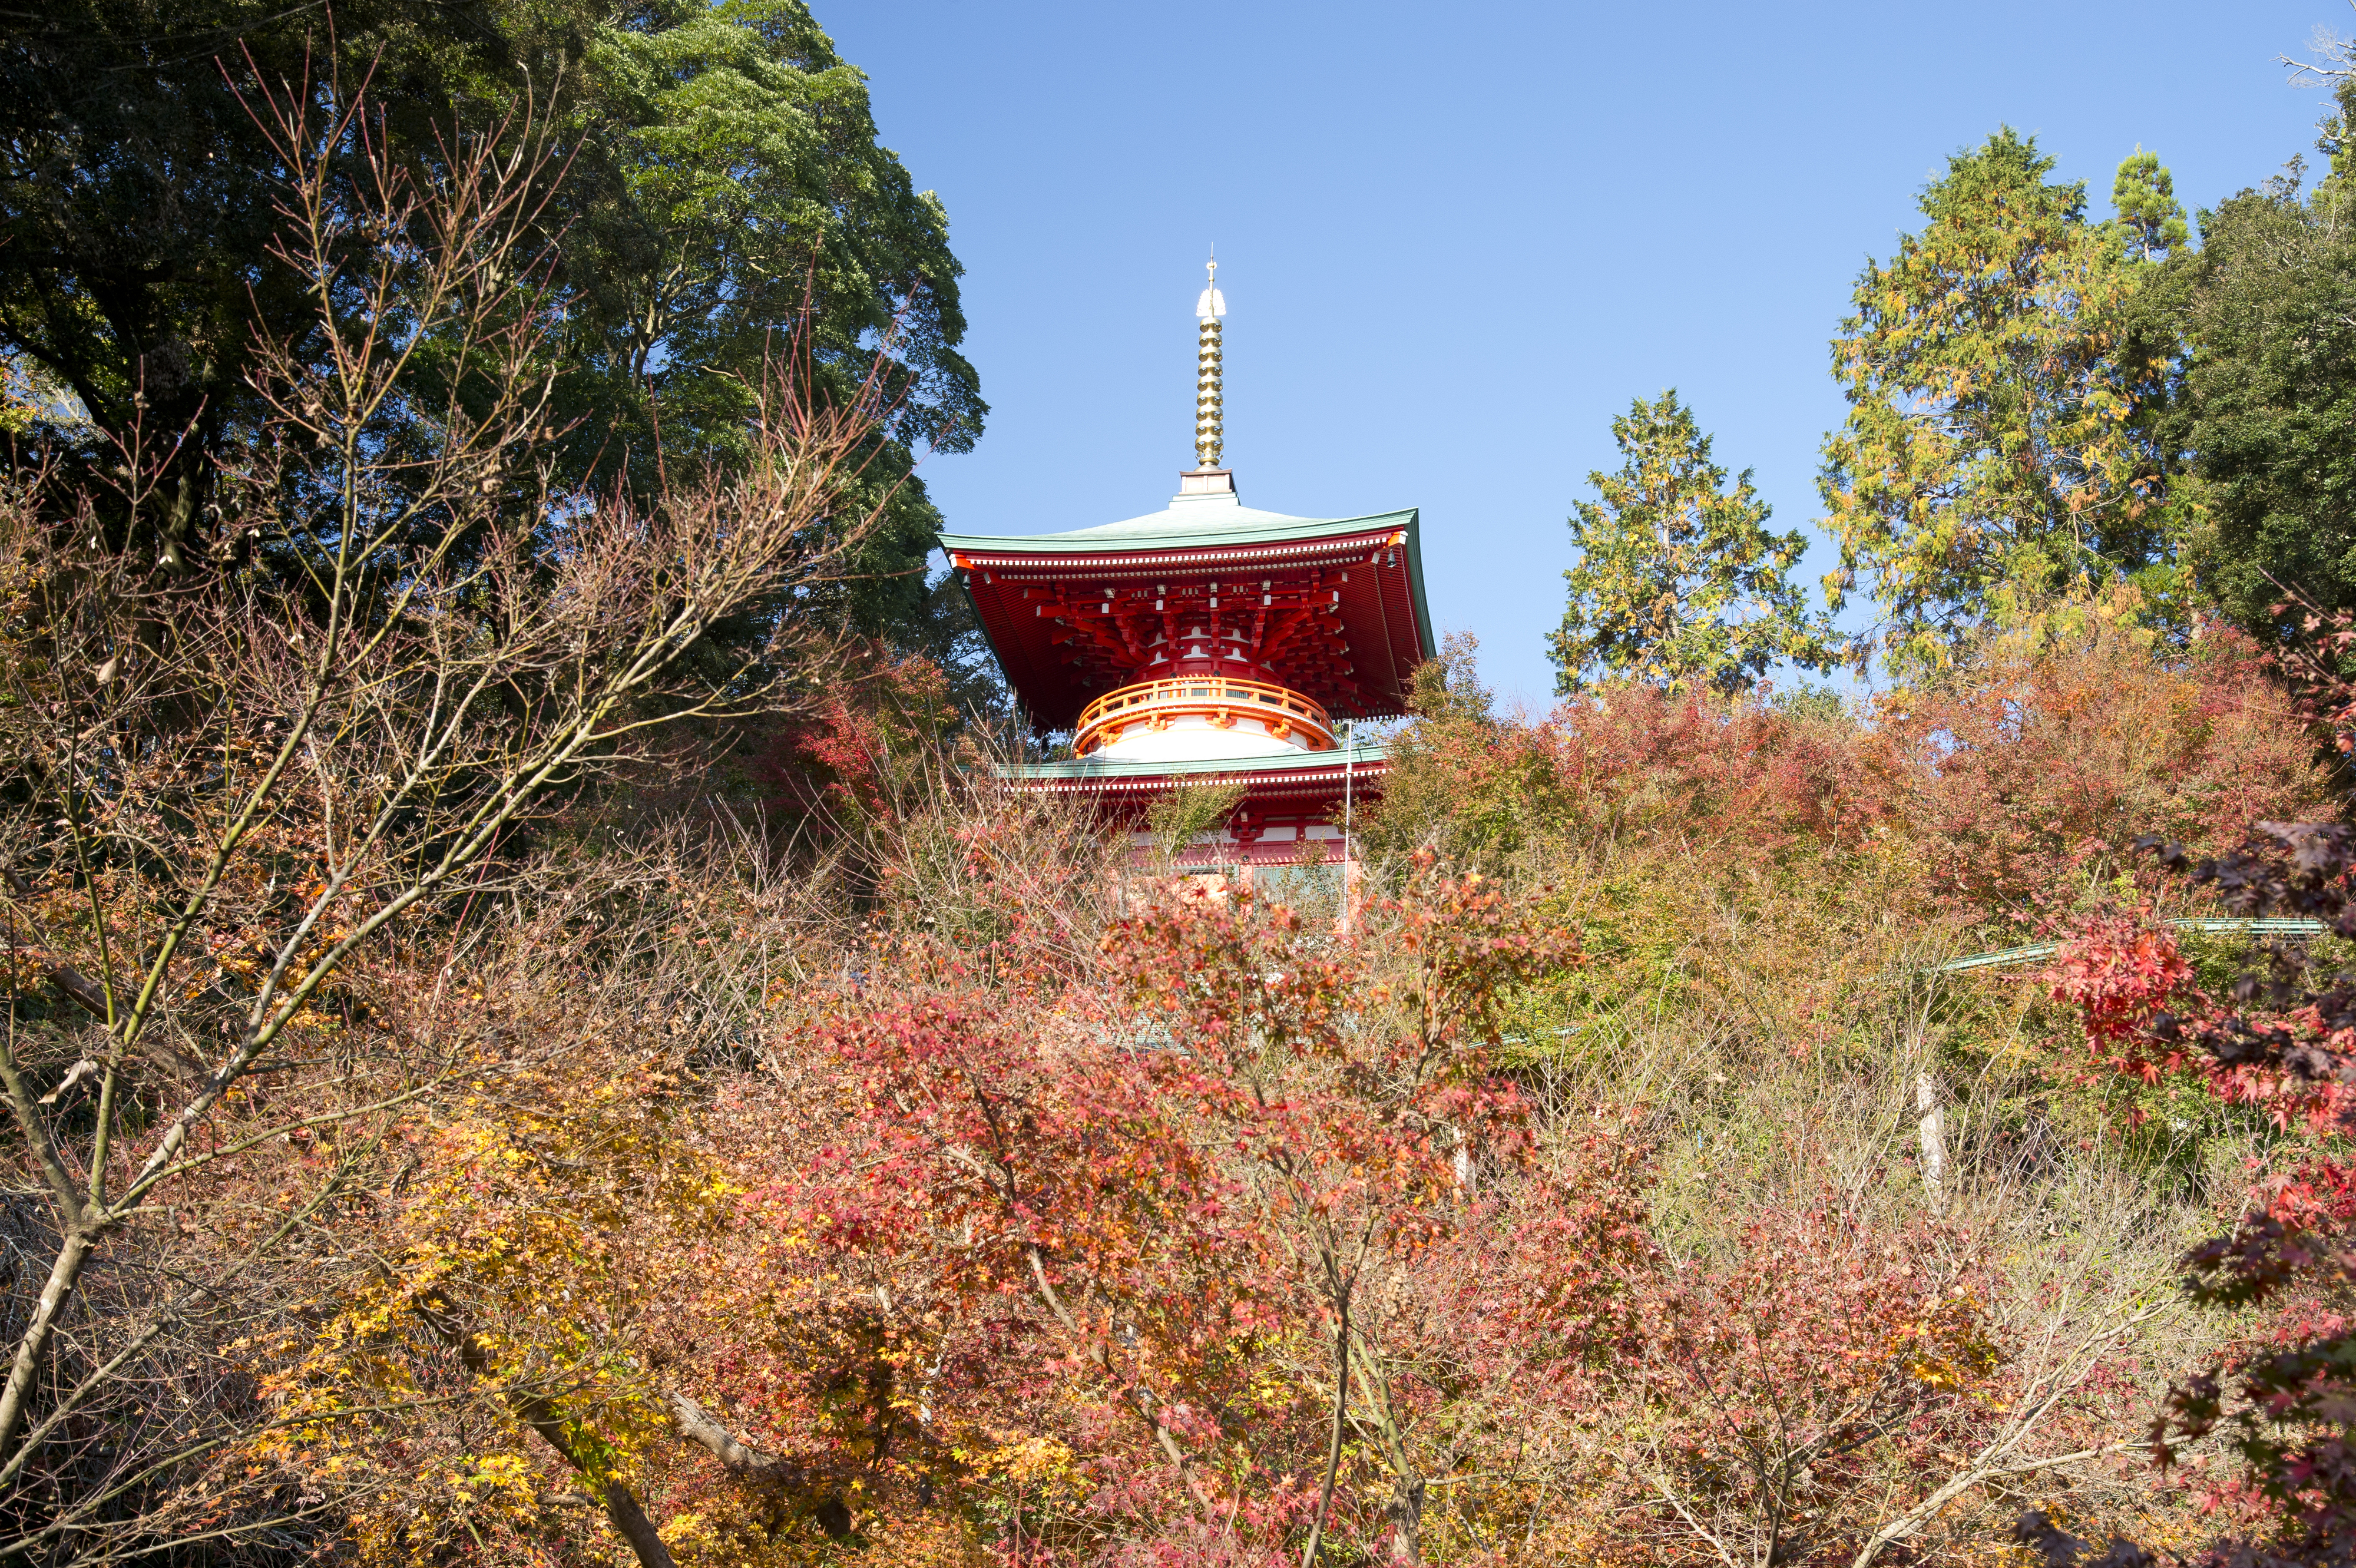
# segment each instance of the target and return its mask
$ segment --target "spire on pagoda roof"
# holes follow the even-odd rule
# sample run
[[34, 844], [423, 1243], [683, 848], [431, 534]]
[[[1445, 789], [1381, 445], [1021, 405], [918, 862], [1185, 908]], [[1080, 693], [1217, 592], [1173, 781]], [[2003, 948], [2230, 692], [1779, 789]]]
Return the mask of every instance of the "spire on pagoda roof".
[[1223, 410], [1223, 320], [1226, 306], [1216, 283], [1215, 252], [1206, 264], [1206, 285], [1198, 297], [1195, 312], [1198, 323], [1198, 377], [1195, 438], [1197, 467], [1181, 474], [1180, 501], [1237, 504], [1232, 472], [1220, 467], [1224, 436]]
[[[1096, 527], [1015, 535], [942, 533], [938, 542], [964, 583], [985, 636], [1035, 725], [1069, 729], [1112, 691], [1174, 679], [1260, 682], [1313, 703], [1326, 715], [1344, 720], [1398, 714], [1408, 705], [1414, 668], [1438, 652], [1424, 594], [1415, 510], [1340, 518], [1301, 517], [1243, 507], [1219, 458], [1219, 330], [1226, 306], [1212, 261], [1196, 306], [1204, 347], [1197, 450], [1205, 466], [1182, 474], [1182, 492], [1162, 511]], [[1290, 736], [1262, 728], [1277, 743]]]

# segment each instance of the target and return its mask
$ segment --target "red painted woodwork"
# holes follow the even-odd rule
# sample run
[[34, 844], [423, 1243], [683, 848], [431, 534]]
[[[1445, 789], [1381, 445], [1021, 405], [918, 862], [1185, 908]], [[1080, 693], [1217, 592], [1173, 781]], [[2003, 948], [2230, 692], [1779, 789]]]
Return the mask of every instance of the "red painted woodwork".
[[1405, 711], [1413, 668], [1435, 650], [1421, 646], [1404, 531], [1389, 521], [1378, 526], [1281, 542], [1153, 548], [1128, 540], [1100, 551], [992, 551], [963, 542], [953, 555], [1009, 680], [1042, 729], [1069, 729], [1090, 700], [1122, 685], [1175, 675], [1212, 674], [1264, 682], [1302, 693], [1339, 717], [1377, 717]]

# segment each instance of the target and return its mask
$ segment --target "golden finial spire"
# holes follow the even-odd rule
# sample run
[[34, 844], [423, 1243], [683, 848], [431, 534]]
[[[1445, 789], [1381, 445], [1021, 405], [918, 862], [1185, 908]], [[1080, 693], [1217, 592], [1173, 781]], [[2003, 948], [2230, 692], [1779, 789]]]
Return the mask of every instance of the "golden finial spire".
[[1222, 387], [1222, 325], [1226, 306], [1215, 281], [1216, 265], [1215, 252], [1207, 264], [1207, 283], [1196, 304], [1199, 328], [1197, 416], [1195, 446], [1199, 471], [1218, 468], [1223, 446]]

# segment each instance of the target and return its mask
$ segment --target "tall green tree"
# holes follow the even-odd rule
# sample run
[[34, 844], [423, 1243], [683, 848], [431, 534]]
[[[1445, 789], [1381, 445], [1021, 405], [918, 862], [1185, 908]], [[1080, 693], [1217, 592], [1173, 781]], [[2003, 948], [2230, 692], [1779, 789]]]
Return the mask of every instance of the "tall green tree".
[[288, 336], [305, 317], [300, 280], [268, 258], [282, 173], [243, 102], [258, 80], [297, 81], [341, 63], [357, 76], [377, 62], [383, 134], [417, 151], [448, 125], [456, 80], [503, 70], [505, 48], [486, 0], [356, 0], [336, 7], [332, 45], [324, 11], [257, 0], [63, 0], [0, 17], [0, 355], [68, 395], [43, 423], [70, 484], [112, 462], [107, 441], [140, 430], [161, 449], [178, 443], [164, 475], [164, 501], [123, 547], [182, 566], [191, 532], [210, 499], [215, 461], [252, 415], [243, 383], [255, 332]]
[[[48, 422], [69, 481], [106, 466], [108, 443], [136, 425], [181, 444], [169, 505], [119, 522], [124, 549], [186, 567], [215, 467], [254, 424], [243, 385], [246, 348], [257, 333], [283, 338], [305, 318], [296, 281], [269, 258], [279, 175], [240, 102], [260, 80], [366, 81], [381, 134], [426, 166], [451, 136], [491, 131], [529, 101], [571, 155], [541, 220], [566, 300], [553, 375], [570, 433], [561, 478], [651, 493], [659, 463], [730, 462], [749, 448], [756, 385], [786, 356], [830, 399], [859, 397], [882, 350], [881, 384], [867, 390], [887, 411], [848, 510], [880, 504], [884, 515], [834, 594], [853, 627], [901, 641], [922, 641], [932, 596], [923, 567], [940, 521], [913, 469], [923, 452], [969, 446], [986, 414], [973, 368], [957, 352], [965, 329], [944, 209], [879, 142], [863, 75], [841, 59], [800, 0], [350, 0], [329, 14], [246, 0], [70, 0], [0, 23], [0, 356], [48, 373], [88, 417]], [[441, 388], [426, 385], [413, 407], [437, 407]], [[429, 381], [452, 357], [421, 356]]]
[[1806, 609], [1804, 596], [1787, 575], [1806, 548], [1804, 534], [1769, 531], [1770, 507], [1756, 496], [1749, 468], [1732, 479], [1711, 459], [1711, 441], [1671, 389], [1651, 403], [1637, 398], [1612, 427], [1624, 462], [1617, 473], [1590, 472], [1598, 500], [1578, 502], [1569, 525], [1580, 559], [1564, 574], [1569, 589], [1562, 626], [1549, 638], [1558, 692], [1569, 695], [1595, 679], [1628, 677], [1679, 687], [1705, 684], [1726, 690], [1747, 688], [1780, 660], [1823, 671], [1835, 661], [1829, 624]]
[[1883, 616], [1875, 644], [1900, 671], [1935, 671], [1987, 619], [2025, 614], [2051, 595], [2152, 568], [2170, 553], [2169, 481], [2180, 465], [2157, 428], [2178, 361], [2172, 325], [2136, 307], [2183, 231], [2168, 174], [2149, 154], [2131, 157], [2119, 172], [2120, 221], [2089, 222], [2083, 183], [2050, 180], [2054, 161], [2008, 127], [1958, 156], [1920, 198], [1924, 222], [1888, 263], [1868, 261], [1832, 353], [1849, 413], [1826, 442], [1820, 489], [1842, 562], [1825, 585], [1837, 610], [1862, 579]]
[[860, 502], [883, 505], [884, 517], [844, 593], [846, 611], [861, 628], [909, 640], [935, 604], [922, 568], [942, 522], [913, 468], [923, 453], [969, 450], [987, 416], [974, 368], [957, 351], [966, 331], [945, 209], [880, 142], [864, 73], [841, 59], [802, 0], [659, 0], [600, 10], [584, 42], [574, 119], [583, 146], [566, 198], [565, 276], [575, 299], [565, 399], [579, 415], [574, 459], [583, 471], [650, 486], [658, 437], [667, 458], [734, 456], [747, 446], [757, 381], [809, 315], [796, 349], [830, 397], [856, 397], [885, 349], [877, 395], [887, 413], [862, 475]]
[[2186, 245], [2190, 234], [2182, 208], [2174, 196], [2172, 176], [2156, 156], [2139, 147], [2117, 166], [2112, 193], [2116, 229], [2126, 256], [2139, 262], [2164, 261]]
[[2181, 440], [2196, 453], [2205, 515], [2188, 554], [2197, 580], [2230, 620], [2263, 636], [2276, 624], [2270, 607], [2294, 587], [2327, 611], [2356, 607], [2356, 170], [2350, 169], [2348, 128], [2356, 122], [2356, 84], [2343, 80], [2320, 144], [2330, 163], [2325, 177], [2308, 188], [2300, 166], [2259, 189], [2246, 189], [2201, 217], [2201, 248], [2181, 263], [2188, 286], [2187, 327], [2196, 347], [2185, 377], [2180, 413]]

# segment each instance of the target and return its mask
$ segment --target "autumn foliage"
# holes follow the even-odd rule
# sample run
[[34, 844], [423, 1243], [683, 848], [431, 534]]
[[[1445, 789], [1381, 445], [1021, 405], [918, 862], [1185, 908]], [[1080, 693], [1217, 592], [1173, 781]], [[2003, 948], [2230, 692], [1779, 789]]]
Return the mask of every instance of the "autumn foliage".
[[1578, 840], [1590, 853], [1677, 853], [1736, 873], [1794, 857], [1896, 855], [1901, 862], [1892, 891], [1919, 911], [2031, 929], [2114, 876], [2149, 875], [2128, 849], [2140, 832], [2222, 847], [2254, 822], [2292, 815], [2320, 798], [2308, 742], [2256, 650], [2236, 633], [2215, 629], [2181, 658], [2153, 658], [2147, 642], [2090, 616], [2091, 630], [2040, 652], [1999, 643], [1946, 682], [1878, 697], [1862, 725], [1827, 695], [1719, 697], [1642, 684], [1613, 686], [1567, 703], [1535, 725], [1505, 720], [1462, 675], [1451, 692], [1448, 664], [1427, 666], [1422, 705], [1433, 718], [1406, 740], [1407, 776], [1386, 819], [1391, 843], [1430, 842], [1497, 865], [1547, 840]]
[[[2171, 933], [2126, 913], [2082, 921], [2052, 964], [2051, 991], [2082, 1018], [2090, 1055], [2101, 1069], [2151, 1082], [2177, 1077], [2215, 1100], [2261, 1115], [2277, 1135], [2230, 1228], [2190, 1252], [2192, 1298], [2213, 1310], [2237, 1312], [2250, 1326], [2211, 1363], [2190, 1371], [2172, 1391], [2154, 1436], [2162, 1461], [2187, 1465], [2204, 1503], [2233, 1526], [2233, 1553], [2286, 1562], [2338, 1561], [2356, 1543], [2356, 1387], [2347, 1372], [2355, 1329], [2346, 1311], [2349, 1232], [2356, 1216], [2356, 1170], [2344, 1147], [2351, 1113], [2351, 981], [2300, 940], [2276, 940], [2218, 996], [2205, 989]], [[2308, 920], [2326, 940], [2356, 935], [2349, 877], [2356, 860], [2348, 829], [2339, 824], [2268, 822], [2226, 854], [2199, 857], [2158, 838], [2147, 843], [2162, 865], [2219, 892], [2225, 908], [2250, 917]], [[2237, 1463], [2206, 1466], [2201, 1448], [2215, 1443]]]
[[[175, 576], [91, 543], [97, 507], [168, 508], [155, 449], [126, 435], [119, 497], [0, 488], [0, 949], [10, 1189], [0, 1196], [9, 1365], [0, 1394], [0, 1552], [34, 1562], [762, 1564], [1903, 1564], [2078, 1554], [2114, 1533], [2166, 1552], [2317, 1562], [2356, 1552], [2347, 1258], [2356, 1175], [2343, 1147], [2356, 983], [2335, 971], [2356, 839], [2325, 816], [2310, 719], [2345, 714], [2221, 632], [2172, 648], [2098, 603], [1965, 647], [1935, 682], [1874, 700], [1601, 684], [1534, 720], [1497, 713], [1463, 643], [1429, 669], [1363, 832], [1364, 894], [1338, 922], [1248, 883], [1152, 869], [1087, 805], [1023, 791], [935, 664], [818, 616], [863, 523], [848, 497], [882, 394], [830, 402], [780, 360], [755, 450], [642, 499], [552, 489], [535, 368], [562, 303], [505, 230], [553, 166], [459, 146], [438, 174], [377, 156], [364, 107], [327, 95], [273, 103], [291, 177], [284, 264], [318, 284], [317, 357], [262, 353], [263, 429]], [[379, 341], [427, 285], [480, 357], [420, 451], [370, 435], [406, 387]], [[337, 224], [419, 231], [402, 278], [345, 276]], [[2327, 926], [2312, 944], [2258, 947], [2181, 923], [2288, 915]]]
[[[1532, 736], [1491, 718], [1489, 775], [1544, 761], [1555, 795], [1528, 790], [1519, 862], [1482, 872], [1425, 848], [1343, 933], [1232, 885], [1186, 880], [1120, 907], [1087, 823], [941, 763], [858, 775], [877, 798], [830, 838], [679, 832], [617, 860], [588, 835], [548, 840], [529, 889], [435, 986], [372, 981], [362, 1030], [430, 1041], [469, 1076], [359, 1142], [338, 1132], [304, 1157], [358, 1161], [339, 1251], [305, 1264], [306, 1311], [273, 1319], [233, 1350], [261, 1413], [241, 1459], [334, 1499], [342, 1547], [369, 1561], [524, 1561], [626, 1551], [680, 1563], [811, 1563], [855, 1547], [877, 1562], [1492, 1562], [1903, 1561], [1999, 1538], [2012, 1500], [2134, 1525], [2146, 1424], [2171, 1373], [2169, 1258], [2083, 1212], [2069, 1245], [2006, 1194], [2026, 1171], [2006, 1131], [1931, 1174], [1845, 1132], [1887, 1070], [1849, 1035], [1783, 1032], [1783, 1018], [1879, 1017], [1858, 956], [1705, 963], [1677, 1007], [1706, 1028], [1680, 1067], [1622, 1030], [1616, 998], [1658, 958], [1615, 918], [1653, 865], [1694, 866], [1748, 903], [1750, 929], [1794, 929], [1777, 905], [1865, 867], [1910, 921], [1949, 919], [1966, 896], [1890, 853], [1944, 788], [1904, 740], [1762, 703], [1730, 712], [1632, 690]], [[2185, 1070], [2144, 1039], [2199, 978], [2166, 938], [2113, 916], [2063, 952], [2110, 1073]], [[2164, 693], [2218, 692], [2200, 723], [2237, 735], [2218, 675], [2150, 673]], [[1737, 983], [1793, 988], [1742, 1027], [1719, 1008]], [[2045, 723], [1974, 736], [1982, 775], [2036, 765], [1994, 754]], [[2050, 878], [2083, 873], [2070, 839], [2051, 835]], [[2088, 750], [2065, 712], [2038, 746]], [[1416, 745], [1472, 747], [1441, 722]], [[839, 738], [862, 756], [879, 716]], [[2246, 788], [2301, 789], [2296, 767]]]
[[[1152, 883], [1089, 813], [1008, 789], [921, 660], [837, 649], [837, 680], [755, 722], [722, 717], [536, 810], [471, 877], [327, 973], [255, 1073], [209, 1112], [169, 1224], [123, 1228], [81, 1308], [124, 1344], [164, 1307], [168, 1345], [81, 1420], [32, 1426], [23, 1497], [66, 1500], [107, 1433], [185, 1455], [50, 1541], [112, 1551], [202, 1530], [256, 1559], [322, 1553], [360, 1563], [1891, 1563], [2006, 1553], [2014, 1514], [2192, 1549], [2231, 1529], [2321, 1541], [2337, 1517], [2336, 1236], [2351, 1200], [2338, 1147], [2337, 996], [2283, 971], [2233, 1001], [2218, 950], [2164, 924], [2180, 912], [2322, 908], [2343, 841], [2318, 828], [2233, 858], [2244, 821], [2294, 816], [2318, 798], [2310, 757], [2249, 653], [2228, 639], [2167, 655], [2102, 628], [2037, 652], [1994, 649], [1951, 682], [1861, 713], [1822, 700], [1599, 688], [1532, 725], [1494, 713], [1461, 661], [1434, 671], [1368, 837], [1372, 888], [1345, 929], [1216, 878]], [[107, 1002], [81, 983], [172, 913], [171, 883], [119, 850], [86, 876], [56, 854], [10, 893], [21, 1100], [77, 1136]], [[319, 875], [350, 798], [337, 784], [261, 820], [183, 960], [151, 1065], [120, 1069], [151, 1105], [318, 904], [327, 940], [359, 928]], [[95, 803], [91, 842], [165, 843], [166, 803], [269, 743], [261, 725], [203, 754], [153, 748]], [[1943, 973], [1954, 953], [2046, 936], [2062, 943], [2041, 983]], [[2195, 1259], [2219, 1316], [2188, 1309], [2170, 1281], [2218, 1205], [2249, 1200], [2256, 1219]], [[2225, 858], [2196, 886], [2131, 846], [2154, 826]], [[216, 1281], [202, 1315], [168, 1293], [174, 1277]], [[713, 759], [697, 791], [665, 778], [683, 754]], [[58, 1364], [76, 1380], [105, 1366], [71, 1341]], [[2156, 1413], [2178, 1468], [2148, 1466]]]

